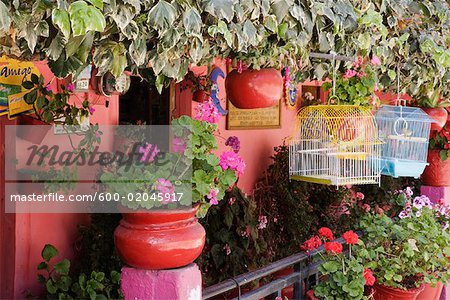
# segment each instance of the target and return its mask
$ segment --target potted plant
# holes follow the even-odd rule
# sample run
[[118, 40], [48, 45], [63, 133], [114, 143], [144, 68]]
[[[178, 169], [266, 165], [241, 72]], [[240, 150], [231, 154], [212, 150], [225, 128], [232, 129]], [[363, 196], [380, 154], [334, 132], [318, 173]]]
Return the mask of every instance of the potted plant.
[[271, 107], [278, 105], [284, 94], [284, 81], [280, 71], [273, 68], [259, 69], [261, 70], [251, 69], [246, 69], [241, 66], [236, 69], [231, 71], [226, 77], [225, 84], [227, 97], [234, 106], [241, 109], [250, 109]]
[[416, 103], [419, 106], [432, 118], [436, 121], [431, 125], [431, 131], [440, 131], [444, 127], [447, 122], [448, 117], [448, 113], [446, 109], [448, 107], [450, 107], [450, 100], [443, 100], [440, 94], [440, 90], [436, 90], [428, 94], [427, 92], [425, 96], [421, 96]]
[[[115, 243], [119, 254], [126, 263], [134, 267], [146, 269], [164, 269], [182, 267], [194, 261], [201, 253], [205, 240], [205, 231], [195, 218], [205, 216], [209, 206], [217, 204], [223, 197], [226, 190], [235, 183], [238, 177], [244, 170], [245, 164], [235, 151], [225, 151], [218, 157], [212, 152], [218, 148], [214, 133], [217, 128], [217, 124], [205, 120], [217, 121], [215, 106], [210, 102], [199, 105], [197, 119], [186, 116], [173, 120], [173, 152], [165, 153], [163, 158], [158, 157], [156, 147], [145, 164], [137, 164], [128, 169], [121, 167], [111, 167], [101, 175], [101, 180], [109, 192], [127, 196], [121, 201], [123, 219], [115, 232]], [[147, 196], [149, 200], [129, 199], [138, 193]], [[193, 176], [187, 176], [190, 171]]]
[[[69, 99], [74, 88], [72, 84], [65, 86], [60, 84], [60, 92], [56, 92], [52, 90], [51, 86], [44, 83], [44, 77], [32, 74], [29, 81], [23, 81], [22, 86], [29, 91], [24, 96], [24, 101], [33, 106], [34, 116], [28, 115], [21, 115], [18, 122], [19, 125], [42, 125], [55, 124], [73, 126], [79, 126], [84, 117], [88, 117], [90, 113], [89, 103], [86, 99], [80, 107], [74, 104], [69, 104]], [[18, 136], [33, 143], [37, 144], [41, 142], [50, 128], [50, 126], [34, 126], [32, 130], [22, 127], [18, 131]]]
[[357, 249], [357, 255], [365, 261], [365, 265], [371, 269], [377, 281], [374, 287], [374, 298], [378, 300], [401, 299], [415, 299], [424, 288], [427, 283], [434, 285], [439, 281], [447, 281], [449, 275], [447, 269], [449, 264], [448, 260], [450, 236], [436, 217], [436, 211], [428, 197], [422, 196], [412, 198], [412, 194], [405, 191], [401, 194], [405, 204], [402, 211], [395, 218], [390, 218], [383, 212], [366, 214], [361, 221], [361, 228], [365, 233], [366, 244]]
[[343, 245], [337, 241], [333, 241], [333, 232], [328, 228], [324, 227], [319, 230], [318, 235], [314, 236], [303, 244], [302, 249], [308, 252], [316, 251], [322, 244], [325, 251], [324, 255], [319, 252], [321, 263], [318, 269], [321, 277], [320, 281], [314, 288], [313, 292], [306, 293], [310, 299], [363, 299], [365, 285], [372, 286], [375, 280], [370, 269], [365, 269], [362, 260], [353, 254], [352, 248], [356, 245], [363, 246], [364, 244], [355, 232], [349, 230], [343, 234], [342, 238], [348, 246], [349, 253], [347, 255], [343, 253]]
[[213, 84], [209, 76], [207, 75], [195, 75], [191, 70], [186, 74], [185, 78], [185, 85], [181, 86], [183, 90], [189, 87], [191, 88], [193, 95], [192, 100], [201, 103], [207, 102], [209, 100], [212, 86]]
[[329, 104], [337, 104], [337, 102], [342, 105], [377, 105], [379, 100], [375, 93], [378, 89], [377, 76], [375, 69], [376, 67], [381, 65], [380, 59], [374, 55], [370, 61], [359, 56], [352, 64], [345, 69], [345, 71], [341, 70], [338, 74], [337, 78], [335, 81], [335, 95], [332, 94], [333, 84], [332, 82], [326, 82], [322, 85], [325, 91], [330, 92], [329, 99]]
[[422, 175], [422, 180], [425, 185], [434, 186], [450, 186], [450, 176], [447, 174], [450, 174], [450, 160], [447, 159], [450, 155], [450, 125], [447, 123], [441, 131], [432, 131], [429, 143], [428, 159], [427, 157], [428, 165], [425, 169]]

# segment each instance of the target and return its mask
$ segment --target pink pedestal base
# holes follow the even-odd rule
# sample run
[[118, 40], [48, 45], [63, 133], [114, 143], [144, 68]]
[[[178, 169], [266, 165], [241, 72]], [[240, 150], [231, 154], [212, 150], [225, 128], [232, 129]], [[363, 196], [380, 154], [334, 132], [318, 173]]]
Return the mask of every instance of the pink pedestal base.
[[[448, 186], [437, 187], [431, 186], [422, 186], [421, 189], [421, 194], [426, 196], [430, 198], [431, 201], [436, 202], [440, 200], [441, 199], [443, 199], [445, 204], [450, 205], [450, 187]], [[450, 300], [450, 285], [444, 287], [440, 297], [440, 300]]]
[[126, 267], [122, 267], [121, 289], [125, 300], [159, 300], [163, 299], [178, 300], [201, 300], [202, 283], [201, 278], [201, 272], [196, 264], [191, 264], [182, 268], [166, 270], [145, 270]]

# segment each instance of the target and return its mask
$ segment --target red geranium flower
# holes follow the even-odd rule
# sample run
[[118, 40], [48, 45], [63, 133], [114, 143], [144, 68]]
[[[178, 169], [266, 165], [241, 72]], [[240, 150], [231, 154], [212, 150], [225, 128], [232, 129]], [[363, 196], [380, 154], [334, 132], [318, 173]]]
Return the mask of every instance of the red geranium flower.
[[328, 254], [337, 255], [343, 252], [343, 247], [340, 243], [336, 242], [326, 242], [324, 245], [325, 250]]
[[314, 291], [315, 290], [310, 289], [312, 290], [310, 290], [306, 292], [306, 296], [308, 300], [319, 300], [316, 296], [315, 298]]
[[357, 244], [358, 240], [358, 235], [352, 231], [351, 230], [346, 232], [342, 235], [342, 236], [344, 240], [345, 240], [347, 244], [352, 245], [353, 245]]
[[322, 245], [322, 242], [318, 236], [313, 236], [313, 237], [306, 241], [305, 241], [301, 247], [302, 250], [305, 251], [312, 251], [318, 248]]
[[369, 286], [373, 286], [375, 282], [376, 279], [375, 278], [373, 275], [372, 271], [369, 269], [364, 269], [364, 276], [363, 274], [365, 281], [365, 285]]
[[327, 227], [324, 227], [320, 228], [318, 232], [320, 236], [321, 236], [331, 241], [332, 239], [333, 241], [333, 235], [332, 231], [328, 228]]

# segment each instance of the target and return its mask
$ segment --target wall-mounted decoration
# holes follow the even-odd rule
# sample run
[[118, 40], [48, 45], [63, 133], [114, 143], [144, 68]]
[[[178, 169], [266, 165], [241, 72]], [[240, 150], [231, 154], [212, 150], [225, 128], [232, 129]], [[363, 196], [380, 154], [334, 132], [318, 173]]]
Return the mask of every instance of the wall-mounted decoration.
[[74, 91], [77, 92], [88, 92], [89, 90], [89, 83], [91, 78], [92, 66], [88, 65], [81, 71], [77, 78], [74, 82]]
[[259, 129], [276, 129], [281, 127], [281, 107], [279, 100], [278, 105], [270, 107], [265, 108], [253, 109], [241, 109], [237, 108], [228, 100], [227, 130], [236, 130]]
[[104, 96], [109, 97], [113, 95], [122, 95], [126, 93], [129, 89], [131, 81], [129, 74], [124, 73], [117, 78], [115, 78], [109, 71], [107, 73], [97, 79], [97, 88], [99, 93]]
[[376, 113], [375, 117], [378, 128], [380, 138], [384, 143], [382, 147], [381, 158], [381, 162], [382, 174], [394, 177], [412, 177], [419, 178], [428, 164], [427, 159], [429, 139], [431, 125], [434, 121], [421, 109], [416, 107], [396, 106], [385, 105], [381, 107]]
[[225, 78], [225, 74], [224, 73], [220, 68], [216, 67], [215, 67], [211, 73], [210, 78], [213, 84], [211, 90], [211, 98], [218, 111], [221, 115], [227, 115], [228, 112], [224, 109], [222, 107], [220, 103], [220, 101], [218, 97], [219, 91], [220, 91], [217, 82], [218, 78]]
[[[30, 80], [31, 74], [41, 75], [36, 66], [32, 62], [24, 61], [20, 61], [15, 59], [11, 59], [3, 55], [0, 59], [0, 115], [8, 114], [11, 118], [21, 113], [28, 112], [31, 108], [23, 99], [23, 95], [20, 94], [24, 89], [21, 85], [24, 80]], [[12, 100], [14, 107], [14, 112], [9, 115], [9, 104]], [[11, 95], [15, 95], [19, 93], [19, 95], [10, 98]]]
[[316, 105], [303, 107], [299, 112], [294, 134], [289, 144], [289, 170], [290, 178], [302, 181], [340, 186], [346, 185], [369, 184], [379, 184], [381, 176], [380, 164], [381, 142], [378, 138], [378, 133], [376, 123], [370, 107], [343, 105]]
[[271, 68], [272, 69], [250, 70], [246, 70], [239, 72], [236, 70], [231, 71], [227, 76], [225, 83], [228, 100], [237, 108], [244, 109], [251, 109], [271, 107], [279, 105], [280, 100], [283, 98], [284, 91], [283, 86], [283, 78], [279, 70]]

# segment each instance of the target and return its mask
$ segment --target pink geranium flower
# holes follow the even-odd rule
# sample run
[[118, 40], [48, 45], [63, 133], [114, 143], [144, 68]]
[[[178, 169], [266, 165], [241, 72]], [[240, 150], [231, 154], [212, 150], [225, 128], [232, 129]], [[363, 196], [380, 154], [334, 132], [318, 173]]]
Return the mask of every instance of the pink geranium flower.
[[358, 73], [354, 70], [348, 69], [344, 75], [342, 75], [344, 76], [342, 77], [346, 79], [351, 78], [357, 75]]
[[158, 191], [158, 192], [162, 194], [162, 203], [166, 204], [166, 203], [170, 202], [171, 198], [171, 195], [175, 192], [175, 188], [174, 187], [170, 181], [163, 178], [158, 178], [160, 179], [157, 179], [154, 185], [154, 189]]
[[177, 137], [175, 137], [172, 142], [173, 147], [173, 151], [179, 153], [184, 153], [185, 149], [186, 149], [186, 145], [185, 141], [181, 138]]
[[71, 83], [67, 85], [67, 91], [72, 92], [74, 91], [74, 85]]
[[219, 121], [220, 115], [216, 107], [212, 102], [210, 99], [208, 102], [198, 104], [197, 108], [196, 109], [196, 115], [195, 113], [194, 119], [211, 123], [216, 123]]
[[148, 163], [154, 161], [155, 157], [160, 153], [160, 151], [156, 145], [149, 144], [145, 144], [147, 145], [140, 147], [138, 151], [142, 154], [140, 161], [146, 163]]
[[209, 199], [209, 203], [212, 205], [216, 205], [218, 204], [218, 200], [217, 198], [219, 191], [217, 188], [211, 188], [207, 197]]
[[245, 169], [246, 165], [244, 161], [238, 154], [233, 151], [229, 151], [227, 152], [223, 152], [221, 156], [220, 157], [220, 161], [219, 163], [223, 170], [230, 169], [234, 170], [239, 174], [237, 175], [242, 175]]
[[379, 66], [381, 65], [381, 61], [380, 61], [379, 57], [378, 57], [375, 55], [374, 55], [371, 60], [371, 64], [374, 66]]

